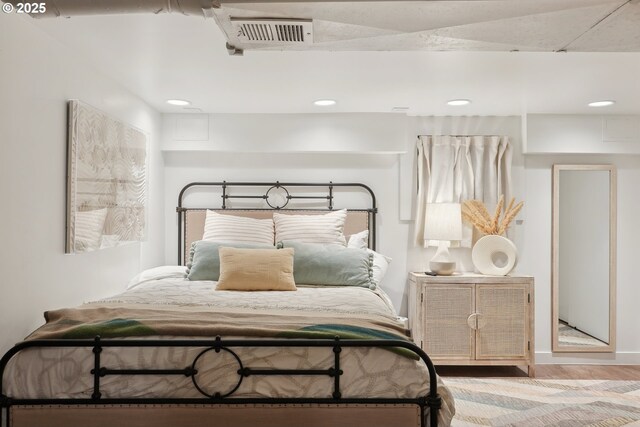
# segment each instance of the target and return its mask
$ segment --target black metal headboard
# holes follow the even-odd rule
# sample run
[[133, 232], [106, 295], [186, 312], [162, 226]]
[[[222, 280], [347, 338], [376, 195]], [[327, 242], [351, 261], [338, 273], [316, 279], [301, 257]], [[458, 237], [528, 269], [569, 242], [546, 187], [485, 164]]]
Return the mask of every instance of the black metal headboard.
[[[358, 183], [315, 183], [265, 182], [223, 182], [195, 182], [187, 184], [179, 193], [177, 210], [178, 216], [178, 262], [181, 263], [185, 236], [185, 213], [190, 210], [212, 209], [230, 211], [245, 211], [249, 209], [253, 211], [285, 211], [289, 210], [302, 211], [311, 211], [334, 210], [334, 189], [338, 188], [345, 189], [364, 190], [370, 197], [370, 207], [360, 209], [343, 206], [349, 211], [367, 212], [369, 217], [370, 247], [375, 250], [376, 244], [376, 217], [377, 211], [376, 198], [371, 188], [364, 184]], [[198, 188], [211, 188], [218, 187], [221, 193], [219, 206], [193, 207], [188, 208], [184, 206], [185, 195], [191, 190]], [[322, 201], [326, 200], [327, 207], [310, 208], [286, 208], [292, 200]], [[233, 200], [261, 200], [265, 202], [259, 207], [248, 207], [234, 208], [229, 202]], [[254, 187], [258, 192], [262, 188], [263, 194], [234, 194], [234, 189], [245, 188]], [[304, 188], [313, 189], [314, 194], [294, 194]], [[326, 194], [318, 193], [323, 187], [326, 188]]]

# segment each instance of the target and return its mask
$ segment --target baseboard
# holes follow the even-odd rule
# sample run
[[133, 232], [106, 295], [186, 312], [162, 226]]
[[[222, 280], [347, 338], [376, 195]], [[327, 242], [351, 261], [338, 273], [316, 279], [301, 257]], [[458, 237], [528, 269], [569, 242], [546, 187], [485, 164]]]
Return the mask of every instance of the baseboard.
[[595, 353], [563, 353], [541, 352], [536, 352], [536, 364], [582, 364], [605, 365], [640, 365], [640, 352]]

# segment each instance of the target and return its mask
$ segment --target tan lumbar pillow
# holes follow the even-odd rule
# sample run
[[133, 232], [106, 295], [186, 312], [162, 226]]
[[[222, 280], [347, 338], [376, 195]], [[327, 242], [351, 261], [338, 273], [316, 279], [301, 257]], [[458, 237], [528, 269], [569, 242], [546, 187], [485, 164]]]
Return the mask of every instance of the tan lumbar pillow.
[[249, 249], [225, 247], [219, 247], [220, 275], [216, 290], [261, 291], [275, 290], [280, 291], [296, 291], [296, 287], [293, 275], [293, 258], [294, 252], [292, 248], [279, 250], [271, 249]]

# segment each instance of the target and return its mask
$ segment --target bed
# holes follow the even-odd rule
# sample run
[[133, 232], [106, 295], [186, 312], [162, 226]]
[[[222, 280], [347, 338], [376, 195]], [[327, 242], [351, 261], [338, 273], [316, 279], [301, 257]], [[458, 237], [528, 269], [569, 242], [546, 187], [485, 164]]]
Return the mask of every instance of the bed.
[[[195, 269], [194, 265], [155, 268], [135, 278], [124, 293], [77, 307], [46, 312], [47, 323], [7, 353], [0, 362], [2, 401], [7, 426], [112, 425], [125, 423], [134, 426], [208, 425], [321, 426], [448, 426], [455, 411], [451, 395], [437, 377], [429, 357], [406, 337], [405, 325], [399, 321], [387, 296], [379, 287], [298, 285], [296, 292], [255, 291], [251, 292], [213, 291], [223, 280], [189, 280]], [[178, 260], [183, 265], [193, 260], [193, 251], [203, 236], [208, 209], [184, 207], [189, 190], [221, 189], [222, 206], [208, 210], [247, 218], [269, 219], [276, 213], [311, 215], [333, 212], [337, 192], [361, 190], [371, 198], [368, 208], [347, 210], [344, 225], [345, 236], [369, 231], [368, 246], [375, 249], [375, 198], [372, 191], [362, 184], [226, 183], [190, 183], [180, 193], [178, 203]], [[244, 206], [257, 200], [268, 207], [250, 208]], [[263, 194], [250, 193], [256, 188], [267, 188]], [[286, 208], [293, 201], [304, 207]], [[324, 209], [316, 207], [319, 201], [328, 205]], [[300, 188], [304, 195], [293, 194]]]

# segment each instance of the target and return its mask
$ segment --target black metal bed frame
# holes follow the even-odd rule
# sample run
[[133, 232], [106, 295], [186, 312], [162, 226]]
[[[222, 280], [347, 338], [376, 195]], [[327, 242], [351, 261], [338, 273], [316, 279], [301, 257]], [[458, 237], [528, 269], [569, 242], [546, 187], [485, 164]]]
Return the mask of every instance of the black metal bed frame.
[[[21, 342], [8, 351], [0, 361], [0, 390], [3, 386], [5, 369], [10, 359], [24, 349], [60, 347], [91, 348], [94, 355], [94, 367], [90, 372], [94, 379], [93, 390], [90, 398], [74, 398], [21, 399], [0, 395], [0, 407], [6, 410], [6, 426], [10, 427], [9, 409], [13, 406], [22, 405], [104, 405], [143, 404], [194, 404], [213, 405], [265, 404], [414, 404], [420, 407], [421, 426], [426, 426], [426, 411], [429, 410], [429, 426], [437, 427], [441, 399], [437, 391], [437, 378], [434, 366], [427, 354], [411, 342], [399, 340], [345, 340], [337, 337], [333, 340], [327, 339], [275, 339], [253, 340], [224, 340], [218, 336], [213, 340], [124, 340], [114, 339], [104, 340], [97, 336], [94, 340], [35, 340]], [[340, 354], [343, 348], [354, 348], [357, 347], [404, 348], [417, 354], [427, 367], [429, 374], [429, 394], [415, 398], [343, 398], [340, 388], [340, 378], [344, 373], [341, 365]], [[195, 388], [202, 394], [203, 398], [102, 398], [100, 383], [102, 378], [111, 375], [179, 375], [191, 378]], [[230, 397], [237, 391], [245, 377], [254, 376], [276, 376], [279, 375], [327, 376], [333, 379], [333, 389], [328, 398], [236, 398]], [[307, 347], [332, 349], [334, 356], [334, 365], [326, 369], [276, 369], [244, 366], [239, 356], [231, 349], [245, 347]], [[190, 365], [184, 368], [170, 369], [111, 369], [102, 365], [101, 354], [104, 348], [117, 348], [146, 347], [203, 348]], [[198, 362], [203, 355], [211, 351], [218, 353], [223, 351], [232, 355], [237, 363], [238, 382], [232, 390], [208, 392], [197, 382]]]
[[[229, 211], [246, 211], [248, 208], [235, 208], [228, 206], [227, 201], [234, 199], [243, 199], [264, 200], [269, 208], [249, 208], [253, 211], [263, 210], [268, 211], [286, 211], [290, 200], [327, 200], [326, 211], [333, 211], [334, 188], [347, 188], [360, 189], [366, 191], [370, 197], [370, 207], [365, 209], [349, 209], [347, 210], [368, 212], [370, 219], [370, 234], [371, 248], [375, 250], [376, 246], [376, 215], [378, 211], [374, 192], [367, 185], [360, 183], [308, 183], [278, 182], [273, 183], [257, 182], [223, 182], [195, 182], [187, 184], [180, 192], [178, 198], [178, 204], [176, 210], [178, 214], [178, 262], [182, 263], [182, 252], [184, 244], [184, 213], [189, 210], [218, 209]], [[184, 196], [188, 191], [198, 187], [219, 187], [222, 191], [220, 207], [194, 208], [184, 208]], [[324, 196], [312, 195], [292, 195], [288, 188], [311, 188], [326, 188], [327, 192]], [[261, 187], [266, 188], [265, 194], [251, 195], [233, 195], [231, 189], [235, 187]], [[286, 200], [282, 205], [272, 205], [269, 201], [269, 193], [277, 189], [284, 191]], [[294, 209], [296, 211], [321, 211], [323, 208], [305, 209]]]
[[[102, 339], [98, 336], [93, 339], [28, 340], [18, 343], [0, 359], [0, 392], [4, 391], [4, 374], [9, 361], [22, 350], [34, 348], [90, 348], [94, 356], [93, 368], [90, 373], [93, 377], [93, 391], [90, 398], [57, 398], [37, 399], [13, 398], [0, 393], [0, 408], [6, 412], [6, 426], [10, 427], [10, 410], [11, 406], [66, 405], [180, 404], [224, 405], [251, 404], [416, 404], [420, 409], [421, 425], [426, 427], [426, 411], [429, 410], [429, 423], [431, 427], [437, 427], [441, 400], [439, 395], [435, 367], [427, 354], [412, 342], [400, 340], [377, 340], [329, 339], [224, 339], [218, 336], [213, 339], [148, 340]], [[426, 366], [429, 373], [429, 391], [427, 395], [414, 398], [343, 398], [340, 386], [340, 377], [344, 374], [340, 355], [343, 349], [360, 347], [393, 348], [405, 349], [415, 353]], [[102, 398], [101, 378], [112, 375], [125, 376], [150, 375], [178, 375], [191, 378], [194, 386], [203, 397], [199, 398]], [[325, 398], [237, 398], [232, 396], [239, 388], [244, 378], [251, 376], [279, 376], [316, 376], [333, 378], [333, 388]], [[333, 365], [324, 369], [276, 369], [245, 366], [234, 349], [248, 347], [302, 347], [330, 349], [334, 353]], [[103, 365], [101, 355], [104, 348], [126, 348], [158, 347], [202, 349], [194, 359], [190, 366], [177, 368], [145, 369], [113, 369]], [[202, 356], [211, 351], [218, 353], [224, 352], [231, 355], [237, 363], [238, 383], [230, 390], [207, 391], [207, 385], [198, 384], [197, 377]], [[223, 189], [223, 209], [233, 210], [226, 206], [226, 200], [234, 198], [262, 198], [268, 201], [268, 194], [271, 188], [328, 186], [328, 196], [329, 210], [333, 209], [333, 187], [359, 187], [368, 191], [372, 199], [372, 207], [367, 210], [374, 218], [377, 211], [375, 197], [371, 189], [363, 184], [284, 184], [278, 183], [272, 184], [264, 196], [235, 196], [227, 194], [227, 186], [264, 186], [264, 183], [192, 183], [183, 188], [179, 195], [177, 212], [180, 220], [179, 247], [182, 243], [183, 198], [185, 191], [196, 186], [220, 185]], [[317, 198], [317, 196], [291, 196], [286, 188], [287, 201], [283, 206], [271, 207], [280, 210], [293, 198]], [[373, 220], [373, 236], [375, 236], [375, 220]]]

